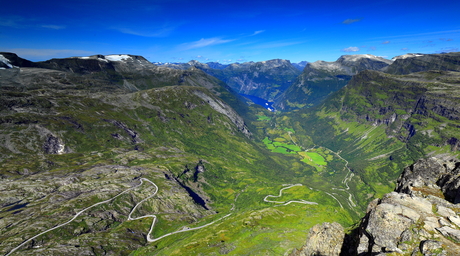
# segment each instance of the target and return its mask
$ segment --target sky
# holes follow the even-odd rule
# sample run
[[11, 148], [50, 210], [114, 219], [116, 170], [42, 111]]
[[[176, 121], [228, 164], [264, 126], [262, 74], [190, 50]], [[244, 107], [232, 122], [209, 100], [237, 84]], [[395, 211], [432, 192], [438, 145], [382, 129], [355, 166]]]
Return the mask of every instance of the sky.
[[190, 61], [230, 63], [276, 59], [286, 59], [292, 62], [325, 60], [334, 61], [342, 55], [351, 54], [370, 54], [387, 58], [410, 53], [435, 53], [460, 51], [460, 0], [417, 1], [409, 0], [322, 1], [260, 0], [233, 1], [221, 0], [208, 1], [194, 0], [141, 0], [119, 1], [97, 0], [68, 0], [64, 1], [48, 0], [6, 0], [0, 6], [0, 51], [13, 52], [26, 59], [36, 61], [77, 56], [88, 56], [96, 54], [129, 54], [140, 55], [153, 62], [186, 62]]

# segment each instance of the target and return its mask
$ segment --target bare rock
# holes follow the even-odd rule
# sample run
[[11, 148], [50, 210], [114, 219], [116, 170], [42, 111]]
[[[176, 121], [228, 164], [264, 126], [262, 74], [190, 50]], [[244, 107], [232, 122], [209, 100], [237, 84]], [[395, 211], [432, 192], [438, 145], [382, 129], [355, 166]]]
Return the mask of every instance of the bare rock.
[[458, 243], [460, 242], [460, 230], [452, 228], [448, 226], [445, 226], [443, 227], [435, 229], [440, 232], [444, 237], [453, 239], [455, 241]]
[[318, 224], [311, 228], [308, 234], [306, 244], [299, 250], [294, 251], [291, 255], [299, 256], [328, 255], [332, 256], [340, 254], [343, 241], [345, 235], [343, 227], [337, 223], [329, 223], [325, 222], [327, 223]]
[[436, 158], [432, 157], [432, 158], [418, 160], [417, 162], [410, 166], [405, 168], [403, 172], [398, 180], [397, 187], [394, 191], [408, 194], [412, 194], [411, 189], [413, 187], [431, 187], [435, 186], [437, 187], [436, 183], [442, 174], [446, 172], [444, 167]]
[[420, 252], [425, 256], [434, 256], [434, 255], [438, 256], [442, 256], [446, 255], [446, 253], [443, 249], [442, 247], [442, 243], [438, 241], [430, 240], [425, 240], [420, 243]]

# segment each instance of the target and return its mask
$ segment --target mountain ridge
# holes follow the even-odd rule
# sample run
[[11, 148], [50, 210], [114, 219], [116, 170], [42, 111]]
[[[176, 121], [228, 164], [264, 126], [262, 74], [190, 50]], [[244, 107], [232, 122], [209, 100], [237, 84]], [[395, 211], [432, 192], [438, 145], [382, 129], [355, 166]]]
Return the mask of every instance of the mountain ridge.
[[310, 107], [319, 103], [326, 98], [329, 94], [338, 90], [347, 84], [351, 77], [364, 70], [379, 70], [389, 65], [391, 61], [368, 54], [363, 55], [343, 55], [334, 62], [317, 61], [312, 63], [308, 63], [300, 76], [299, 75], [289, 88], [275, 99], [274, 108], [286, 111], [306, 107]]

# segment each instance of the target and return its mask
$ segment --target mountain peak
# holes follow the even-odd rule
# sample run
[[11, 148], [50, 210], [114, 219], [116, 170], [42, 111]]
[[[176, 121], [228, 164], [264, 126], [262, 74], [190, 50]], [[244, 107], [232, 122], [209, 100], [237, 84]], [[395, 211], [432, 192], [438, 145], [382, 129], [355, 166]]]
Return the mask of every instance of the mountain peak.
[[114, 61], [118, 62], [123, 61], [131, 61], [135, 60], [142, 61], [147, 61], [144, 57], [135, 55], [125, 54], [118, 54], [102, 55], [98, 54], [98, 55], [85, 56], [81, 57], [71, 57], [73, 58], [86, 60], [89, 59], [97, 59], [97, 60], [106, 62], [110, 61]]
[[417, 53], [407, 53], [407, 54], [396, 56], [391, 59], [394, 61], [398, 59], [404, 59], [408, 58], [417, 57], [423, 56], [423, 54]]
[[290, 61], [289, 60], [281, 59], [270, 59], [272, 60], [262, 61], [262, 63], [277, 63], [281, 64], [290, 63]]
[[391, 65], [392, 61], [381, 57], [370, 54], [358, 54], [354, 55], [343, 55], [337, 59], [337, 62], [342, 62], [359, 61], [363, 59], [370, 59], [384, 62]]

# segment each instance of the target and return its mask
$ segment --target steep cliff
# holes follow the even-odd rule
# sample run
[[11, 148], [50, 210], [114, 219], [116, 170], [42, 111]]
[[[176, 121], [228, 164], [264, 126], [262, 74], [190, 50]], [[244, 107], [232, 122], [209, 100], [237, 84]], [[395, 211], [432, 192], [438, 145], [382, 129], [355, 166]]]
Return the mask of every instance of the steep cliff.
[[312, 109], [300, 110], [291, 114], [293, 120], [302, 120], [300, 124], [316, 145], [322, 145], [341, 152], [341, 156], [348, 160], [352, 169], [363, 177], [370, 186], [377, 190], [384, 191], [376, 184], [385, 184], [389, 189], [393, 187], [401, 169], [422, 157], [444, 153], [459, 154], [460, 132], [455, 127], [459, 127], [460, 113], [460, 93], [458, 85], [460, 73], [451, 71], [430, 71], [413, 73], [406, 75], [392, 75], [377, 71], [365, 70], [354, 76], [346, 86], [330, 96], [326, 102]]
[[291, 64], [289, 60], [275, 59], [266, 61], [258, 62], [234, 63], [222, 69], [213, 69], [206, 65], [201, 64], [196, 66], [198, 68], [213, 76], [214, 76], [228, 84], [233, 90], [240, 94], [244, 94], [258, 97], [272, 102], [278, 95], [286, 90], [301, 72]]
[[[293, 255], [444, 255], [457, 255], [460, 250], [460, 207], [458, 203], [460, 183], [460, 161], [448, 157], [422, 159], [405, 169], [399, 179], [395, 191], [371, 202], [368, 207], [367, 212], [357, 228], [348, 234], [346, 238], [339, 241], [331, 237], [340, 237], [341, 227], [336, 223], [319, 225], [311, 229], [304, 248], [294, 251]], [[321, 239], [316, 234], [322, 228]], [[342, 249], [332, 252], [330, 248], [338, 248]]]
[[389, 65], [392, 61], [371, 55], [367, 54], [365, 55], [345, 55], [340, 57], [337, 61], [333, 62], [317, 61], [312, 63], [308, 63], [304, 69], [302, 74], [295, 80], [289, 88], [275, 99], [275, 108], [281, 110], [287, 111], [305, 107], [310, 107], [321, 102], [331, 93], [336, 91], [343, 87], [348, 83], [352, 76], [363, 70], [380, 70]]
[[369, 253], [396, 252], [406, 255], [413, 255], [418, 252], [424, 255], [456, 255], [460, 250], [460, 209], [457, 198], [460, 184], [459, 171], [460, 162], [456, 162], [448, 159], [428, 158], [419, 161], [405, 169], [399, 180], [395, 191], [370, 204], [368, 211], [359, 228], [360, 233], [357, 254]]

